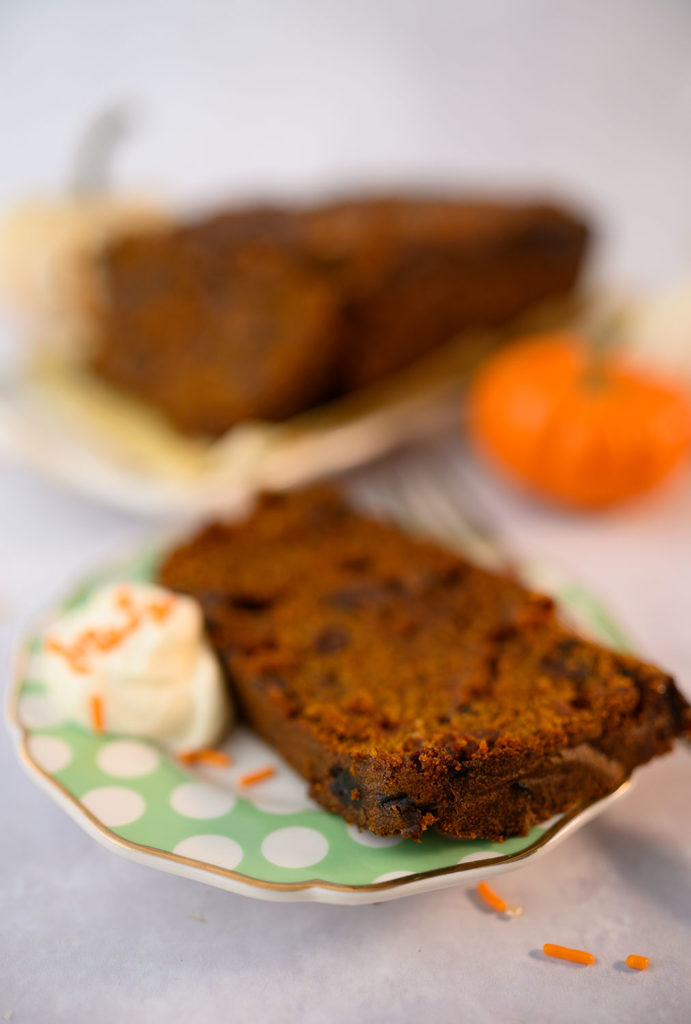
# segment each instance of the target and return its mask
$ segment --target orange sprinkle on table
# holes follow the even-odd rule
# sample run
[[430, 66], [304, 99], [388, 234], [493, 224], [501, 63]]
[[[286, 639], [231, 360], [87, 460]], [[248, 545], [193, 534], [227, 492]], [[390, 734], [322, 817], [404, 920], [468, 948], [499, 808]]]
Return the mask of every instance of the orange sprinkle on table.
[[245, 774], [238, 779], [238, 784], [243, 787], [249, 786], [274, 776], [276, 772], [275, 768], [271, 766], [267, 766], [267, 767]]
[[491, 889], [487, 883], [483, 881], [478, 884], [477, 889], [478, 895], [493, 909], [509, 917], [516, 917], [522, 914], [522, 907], [507, 904], [502, 898]]
[[201, 762], [212, 764], [221, 767], [226, 767], [232, 763], [231, 757], [226, 753], [222, 751], [208, 748], [202, 748], [197, 750], [182, 752], [178, 755], [179, 760], [186, 764], [191, 764]]
[[92, 730], [96, 733], [100, 734], [105, 731], [104, 720], [104, 711], [102, 698], [98, 695], [94, 694], [89, 697], [89, 713]]
[[625, 962], [628, 967], [638, 970], [645, 970], [649, 965], [649, 958], [644, 956], [632, 954], [627, 957]]
[[594, 955], [588, 952], [559, 945], [548, 943], [543, 944], [543, 951], [545, 955], [587, 965], [593, 964], [595, 961]]

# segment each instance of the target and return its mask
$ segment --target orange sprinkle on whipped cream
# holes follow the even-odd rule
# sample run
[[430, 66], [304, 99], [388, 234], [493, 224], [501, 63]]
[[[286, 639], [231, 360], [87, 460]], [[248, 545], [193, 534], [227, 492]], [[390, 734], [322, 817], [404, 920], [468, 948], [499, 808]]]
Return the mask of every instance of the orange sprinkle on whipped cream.
[[595, 956], [590, 952], [550, 943], [544, 943], [543, 948], [544, 955], [586, 965], [592, 965], [595, 961]]
[[101, 734], [105, 731], [105, 721], [103, 700], [99, 695], [93, 694], [89, 698], [89, 711], [91, 726], [94, 733]]
[[64, 657], [73, 671], [78, 674], [86, 674], [90, 671], [84, 661], [84, 651], [82, 645], [71, 645], [65, 644], [54, 638], [49, 637], [46, 642], [46, 650]]
[[270, 765], [265, 767], [245, 774], [238, 779], [238, 784], [242, 787], [248, 787], [272, 777], [276, 774], [276, 769]]
[[649, 958], [641, 955], [631, 954], [626, 957], [625, 963], [628, 967], [637, 970], [644, 970], [648, 968], [649, 964]]
[[133, 608], [133, 596], [131, 590], [126, 586], [119, 586], [116, 596], [116, 602], [118, 606], [124, 610], [128, 610]]
[[510, 918], [520, 916], [523, 912], [522, 907], [508, 904], [497, 894], [493, 891], [487, 883], [483, 881], [478, 884], [477, 889], [477, 893], [486, 904], [494, 910]]
[[[126, 615], [126, 621], [121, 625], [108, 628], [87, 628], [80, 633], [71, 644], [64, 644], [54, 638], [47, 638], [46, 649], [53, 653], [59, 654], [66, 658], [74, 672], [85, 674], [90, 671], [86, 658], [95, 652], [105, 653], [119, 646], [137, 629], [143, 624], [143, 617], [135, 608], [131, 591], [122, 587], [117, 590], [115, 601], [116, 607]], [[160, 601], [150, 602], [145, 609], [151, 619], [157, 623], [163, 623], [172, 610], [176, 600], [173, 594], [164, 596]]]
[[150, 603], [147, 610], [153, 619], [157, 622], [163, 622], [169, 615], [173, 607], [175, 599], [172, 594], [160, 601]]

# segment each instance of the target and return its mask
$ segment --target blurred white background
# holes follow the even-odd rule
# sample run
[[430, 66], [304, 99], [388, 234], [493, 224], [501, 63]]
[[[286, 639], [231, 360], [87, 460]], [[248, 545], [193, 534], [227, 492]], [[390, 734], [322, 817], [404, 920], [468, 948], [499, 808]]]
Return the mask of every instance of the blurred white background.
[[603, 227], [599, 267], [608, 277], [632, 283], [662, 281], [691, 264], [691, 4], [686, 0], [348, 0], [96, 0], [4, 0], [0, 5], [0, 128], [4, 142], [0, 167], [0, 207], [28, 193], [61, 188], [76, 137], [93, 113], [114, 100], [130, 97], [142, 101], [140, 128], [117, 159], [117, 181], [124, 186], [151, 186], [185, 207], [227, 196], [300, 191], [352, 183], [441, 182], [478, 187], [516, 187], [557, 190], [593, 211]]

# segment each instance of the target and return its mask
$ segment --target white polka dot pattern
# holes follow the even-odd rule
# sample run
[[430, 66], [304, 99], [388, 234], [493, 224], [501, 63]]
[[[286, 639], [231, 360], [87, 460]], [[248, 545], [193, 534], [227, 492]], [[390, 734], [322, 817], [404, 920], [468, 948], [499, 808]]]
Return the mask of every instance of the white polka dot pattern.
[[181, 784], [174, 789], [170, 797], [170, 806], [181, 816], [194, 819], [210, 819], [220, 817], [231, 811], [235, 804], [235, 795], [231, 791], [217, 785], [205, 782], [191, 782]]
[[239, 843], [228, 837], [216, 834], [199, 834], [188, 837], [175, 846], [173, 852], [177, 855], [230, 870], [234, 870], [239, 864], [243, 856], [243, 850]]
[[103, 773], [118, 778], [138, 778], [152, 773], [157, 770], [160, 762], [160, 755], [154, 747], [139, 741], [123, 739], [107, 742], [99, 751], [97, 757], [97, 764]]
[[373, 883], [382, 883], [405, 877], [410, 875], [414, 872], [402, 870], [397, 870], [384, 873], [373, 879]]
[[261, 851], [265, 859], [278, 867], [295, 869], [309, 867], [322, 861], [329, 851], [329, 844], [325, 835], [315, 829], [299, 826], [293, 826], [272, 831], [262, 842]]
[[463, 856], [458, 862], [459, 864], [488, 859], [490, 859], [502, 856], [499, 852], [488, 850], [482, 850], [484, 851], [472, 852]]
[[27, 693], [22, 696], [19, 702], [18, 711], [20, 721], [27, 729], [44, 729], [53, 728], [61, 724], [63, 720], [63, 715], [61, 711], [48, 695], [42, 694]]
[[60, 771], [70, 763], [73, 757], [72, 749], [65, 741], [57, 737], [34, 735], [29, 738], [28, 745], [29, 753], [40, 767], [52, 774]]
[[346, 830], [350, 838], [362, 846], [373, 848], [386, 848], [398, 845], [404, 839], [400, 836], [386, 837], [382, 837], [366, 830], [361, 830], [355, 825], [349, 825]]
[[268, 814], [279, 815], [290, 814], [317, 808], [317, 804], [309, 797], [305, 783], [299, 776], [286, 767], [270, 778], [254, 786], [247, 788], [243, 793], [243, 797], [255, 807]]
[[132, 789], [116, 786], [107, 786], [93, 789], [82, 797], [81, 802], [102, 824], [111, 827], [123, 826], [132, 823], [143, 815], [146, 807], [143, 797]]

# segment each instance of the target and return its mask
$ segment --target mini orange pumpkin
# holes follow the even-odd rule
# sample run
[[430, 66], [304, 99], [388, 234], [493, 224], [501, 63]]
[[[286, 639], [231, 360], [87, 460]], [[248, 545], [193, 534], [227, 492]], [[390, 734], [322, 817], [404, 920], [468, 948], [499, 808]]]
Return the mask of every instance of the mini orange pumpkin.
[[691, 446], [691, 404], [684, 392], [627, 366], [620, 358], [594, 359], [592, 347], [584, 338], [566, 335], [543, 335], [518, 341], [490, 357], [475, 376], [470, 395], [470, 430], [476, 445], [502, 470], [534, 491], [559, 502], [583, 508], [600, 508], [646, 491], [670, 472]]

